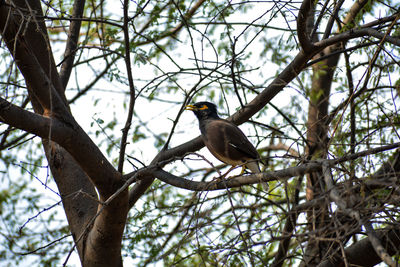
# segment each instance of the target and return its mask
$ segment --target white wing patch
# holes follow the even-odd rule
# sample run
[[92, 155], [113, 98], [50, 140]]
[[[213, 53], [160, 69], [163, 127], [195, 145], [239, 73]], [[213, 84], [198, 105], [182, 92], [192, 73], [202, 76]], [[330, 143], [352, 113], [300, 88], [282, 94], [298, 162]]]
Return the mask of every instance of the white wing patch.
[[229, 143], [229, 145], [237, 149], [238, 149], [238, 146], [234, 145], [233, 143]]

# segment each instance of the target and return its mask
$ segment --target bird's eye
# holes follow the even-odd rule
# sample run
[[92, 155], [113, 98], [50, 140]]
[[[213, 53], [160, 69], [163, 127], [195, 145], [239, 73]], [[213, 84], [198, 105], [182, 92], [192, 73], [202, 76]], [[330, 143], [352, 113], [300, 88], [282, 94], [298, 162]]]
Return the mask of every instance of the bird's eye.
[[206, 105], [204, 105], [198, 109], [203, 110], [208, 109], [208, 106]]

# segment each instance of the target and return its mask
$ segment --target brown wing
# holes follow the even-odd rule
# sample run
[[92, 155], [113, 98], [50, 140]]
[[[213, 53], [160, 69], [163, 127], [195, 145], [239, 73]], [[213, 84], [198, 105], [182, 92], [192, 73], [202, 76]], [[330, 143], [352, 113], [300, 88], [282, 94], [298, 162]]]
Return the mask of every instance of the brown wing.
[[255, 148], [239, 128], [231, 122], [222, 119], [220, 120], [211, 120], [205, 123], [205, 135], [203, 135], [204, 142], [212, 154], [220, 160], [231, 165], [238, 165], [243, 163], [246, 161], [260, 158]]

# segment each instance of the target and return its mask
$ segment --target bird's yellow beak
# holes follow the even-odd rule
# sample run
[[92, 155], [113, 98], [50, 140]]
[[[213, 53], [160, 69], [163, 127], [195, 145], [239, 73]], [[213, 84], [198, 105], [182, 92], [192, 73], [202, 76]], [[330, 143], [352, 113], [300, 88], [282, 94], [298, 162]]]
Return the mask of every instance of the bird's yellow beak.
[[185, 108], [185, 110], [191, 110], [192, 111], [197, 109], [197, 107], [193, 105], [186, 105]]
[[207, 105], [203, 105], [203, 106], [199, 108], [199, 107], [192, 105], [186, 105], [185, 111], [186, 110], [193, 110], [191, 111], [196, 110], [203, 110], [208, 109], [208, 106]]

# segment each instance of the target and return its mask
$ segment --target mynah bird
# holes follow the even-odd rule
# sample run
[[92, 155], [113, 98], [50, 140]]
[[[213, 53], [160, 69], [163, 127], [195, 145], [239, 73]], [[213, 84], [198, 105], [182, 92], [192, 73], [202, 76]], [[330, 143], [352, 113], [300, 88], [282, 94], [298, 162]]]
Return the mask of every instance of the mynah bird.
[[216, 158], [225, 163], [234, 166], [243, 165], [242, 174], [245, 166], [254, 173], [259, 173], [260, 169], [258, 163], [260, 159], [258, 152], [252, 144], [240, 129], [240, 128], [228, 120], [222, 119], [218, 116], [216, 104], [208, 102], [199, 102], [192, 105], [187, 105], [185, 110], [192, 110], [198, 119], [202, 138], [207, 148]]

